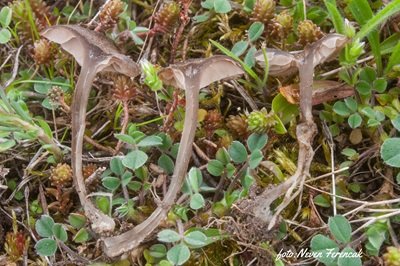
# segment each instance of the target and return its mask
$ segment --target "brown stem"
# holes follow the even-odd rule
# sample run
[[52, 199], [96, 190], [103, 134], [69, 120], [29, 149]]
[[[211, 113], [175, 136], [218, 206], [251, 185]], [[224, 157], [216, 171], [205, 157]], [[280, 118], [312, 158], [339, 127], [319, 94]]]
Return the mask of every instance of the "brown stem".
[[[271, 189], [266, 189], [262, 194], [255, 198], [255, 207], [253, 212], [256, 217], [264, 221], [269, 223], [268, 229], [270, 229], [275, 225], [279, 215], [286, 206], [298, 195], [302, 188], [293, 194], [293, 191], [298, 184], [302, 185], [305, 179], [309, 174], [310, 167], [314, 154], [312, 143], [317, 132], [317, 128], [313, 120], [312, 111], [312, 94], [313, 74], [314, 70], [313, 63], [313, 55], [308, 51], [306, 51], [304, 60], [298, 63], [298, 67], [300, 76], [300, 100], [301, 122], [297, 127], [296, 134], [299, 146], [299, 152], [296, 172], [283, 183]], [[281, 204], [277, 207], [274, 216], [269, 208], [273, 202], [283, 194], [286, 194]]]
[[198, 100], [199, 96], [199, 88], [186, 88], [186, 109], [184, 124], [184, 128], [181, 139], [175, 167], [169, 189], [166, 194], [164, 199], [158, 208], [143, 222], [131, 230], [120, 235], [104, 239], [104, 251], [107, 256], [114, 257], [119, 255], [136, 247], [150, 234], [157, 228], [159, 224], [166, 216], [171, 207], [174, 203], [176, 197], [182, 187], [189, 163], [192, 151], [192, 145], [194, 138], [197, 125], [197, 114], [199, 106]]
[[92, 223], [92, 229], [98, 233], [113, 231], [115, 224], [113, 219], [99, 211], [87, 197], [87, 194], [84, 179], [82, 173], [82, 155], [85, 126], [86, 114], [87, 107], [91, 86], [96, 75], [96, 62], [93, 62], [88, 58], [86, 64], [83, 64], [76, 86], [71, 110], [72, 122], [72, 147], [71, 164], [72, 164], [75, 188], [79, 196], [80, 201], [88, 218]]
[[[122, 123], [121, 134], [125, 134], [127, 126], [129, 122], [129, 112], [128, 103], [127, 101], [123, 101], [123, 107], [124, 115]], [[119, 151], [122, 145], [122, 141], [120, 140], [119, 140], [116, 146], [115, 150], [115, 154], [117, 154]]]
[[181, 13], [181, 23], [175, 35], [175, 38], [172, 47], [170, 58], [170, 64], [173, 64], [175, 59], [176, 53], [177, 48], [180, 42], [185, 26], [188, 24], [189, 20], [188, 13], [191, 2], [192, 1], [185, 3], [184, 4], [183, 9]]

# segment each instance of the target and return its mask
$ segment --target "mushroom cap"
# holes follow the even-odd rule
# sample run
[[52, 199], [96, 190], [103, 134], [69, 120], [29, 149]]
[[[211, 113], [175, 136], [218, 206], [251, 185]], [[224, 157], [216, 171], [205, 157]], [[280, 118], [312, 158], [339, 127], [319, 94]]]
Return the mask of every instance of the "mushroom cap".
[[182, 63], [174, 64], [162, 69], [158, 73], [159, 77], [164, 83], [184, 90], [193, 86], [195, 86], [199, 89], [205, 87], [214, 82], [220, 80], [234, 76], [243, 74], [244, 72], [238, 63], [228, 56], [217, 55], [203, 59], [194, 59], [188, 60]]
[[[276, 49], [271, 49], [267, 48], [266, 53], [269, 66], [269, 75], [274, 76], [288, 76], [294, 74], [298, 71], [298, 62], [303, 59], [306, 53], [311, 53], [313, 56], [313, 66], [315, 67], [318, 65], [335, 59], [338, 54], [348, 41], [346, 36], [339, 34], [328, 34], [319, 40], [305, 47], [304, 51], [297, 51], [287, 52]], [[255, 56], [255, 58], [258, 64], [265, 67], [265, 61], [262, 51], [258, 51]]]
[[[276, 49], [272, 49], [266, 48], [266, 56], [268, 61], [269, 67], [269, 76], [288, 76], [293, 74], [298, 71], [296, 62], [298, 56], [302, 54], [302, 51], [287, 52]], [[265, 67], [265, 61], [263, 51], [258, 51], [255, 55], [256, 60], [259, 65]]]
[[314, 67], [319, 64], [330, 61], [336, 58], [345, 44], [347, 44], [349, 40], [346, 36], [340, 34], [332, 33], [334, 34], [329, 34], [325, 36], [319, 40], [306, 47], [304, 51], [312, 53], [314, 56], [313, 61]]
[[81, 67], [84, 65], [86, 56], [88, 56], [90, 60], [95, 60], [97, 63], [97, 71], [116, 72], [132, 77], [137, 76], [140, 72], [138, 65], [127, 56], [121, 54], [110, 40], [102, 34], [82, 27], [77, 25], [58, 25], [47, 28], [41, 34], [41, 35], [53, 42], [60, 44], [62, 48], [72, 55]]

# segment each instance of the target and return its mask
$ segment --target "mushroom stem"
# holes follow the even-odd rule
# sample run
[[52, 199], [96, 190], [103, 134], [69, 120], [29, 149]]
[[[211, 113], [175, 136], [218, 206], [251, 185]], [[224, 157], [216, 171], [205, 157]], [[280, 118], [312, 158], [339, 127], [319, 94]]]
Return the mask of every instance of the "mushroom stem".
[[87, 197], [86, 189], [84, 179], [82, 173], [82, 159], [83, 141], [85, 128], [86, 113], [88, 100], [92, 83], [96, 75], [97, 71], [96, 67], [92, 67], [97, 64], [91, 60], [87, 59], [87, 63], [82, 66], [74, 93], [73, 101], [71, 110], [72, 120], [72, 150], [71, 161], [75, 186], [75, 188], [79, 196], [80, 201], [88, 218], [92, 223], [93, 230], [99, 233], [113, 230], [115, 226], [114, 220], [108, 216], [100, 212]]
[[194, 86], [191, 88], [187, 88], [185, 91], [186, 101], [184, 127], [176, 161], [176, 164], [169, 188], [164, 199], [153, 213], [143, 222], [131, 230], [120, 235], [104, 239], [104, 251], [107, 256], [114, 257], [135, 248], [150, 234], [157, 228], [160, 223], [166, 216], [174, 202], [177, 195], [179, 193], [184, 181], [187, 171], [192, 151], [192, 144], [194, 140], [197, 123], [197, 116], [199, 105], [199, 88]]

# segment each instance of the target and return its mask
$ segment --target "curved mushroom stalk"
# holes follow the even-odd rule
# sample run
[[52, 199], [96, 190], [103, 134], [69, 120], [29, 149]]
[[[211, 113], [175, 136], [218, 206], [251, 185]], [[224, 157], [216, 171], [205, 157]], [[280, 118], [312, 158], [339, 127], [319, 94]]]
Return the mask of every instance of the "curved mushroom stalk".
[[[296, 172], [284, 182], [277, 186], [271, 189], [267, 189], [254, 199], [253, 215], [262, 220], [269, 223], [270, 230], [275, 224], [281, 211], [299, 194], [302, 189], [305, 179], [309, 174], [310, 167], [314, 154], [312, 143], [317, 132], [317, 128], [313, 120], [312, 111], [312, 88], [313, 82], [314, 68], [318, 65], [333, 59], [337, 56], [340, 51], [349, 40], [344, 36], [339, 34], [329, 34], [310, 45], [306, 46], [304, 50], [290, 53], [288, 52], [272, 50], [269, 54], [267, 49], [267, 55], [271, 71], [270, 74], [274, 76], [283, 76], [293, 74], [295, 69], [299, 72], [300, 82], [300, 122], [297, 127], [296, 134], [299, 146], [299, 152]], [[274, 216], [270, 209], [270, 205], [283, 194], [286, 194], [281, 204], [277, 207]], [[259, 64], [265, 65], [263, 55], [258, 54], [256, 58]], [[297, 185], [300, 185], [300, 189], [293, 193]]]
[[72, 54], [81, 67], [81, 69], [74, 93], [71, 111], [72, 121], [72, 157], [71, 161], [73, 172], [75, 187], [86, 215], [91, 222], [93, 230], [98, 233], [113, 231], [115, 226], [113, 219], [99, 211], [87, 197], [86, 189], [82, 173], [82, 150], [85, 127], [86, 113], [87, 105], [91, 87], [96, 74], [101, 71], [116, 72], [132, 77], [139, 75], [139, 67], [131, 59], [119, 53], [113, 44], [104, 36], [99, 33], [88, 30], [79, 26], [71, 25], [58, 25], [47, 29], [41, 34], [46, 38], [61, 45], [63, 49]]
[[181, 64], [172, 65], [160, 71], [158, 76], [167, 84], [185, 90], [186, 103], [185, 112], [184, 126], [177, 157], [176, 164], [169, 188], [163, 200], [155, 211], [143, 222], [131, 230], [118, 236], [104, 239], [104, 250], [107, 256], [114, 257], [135, 248], [150, 234], [157, 228], [159, 224], [166, 216], [171, 207], [174, 203], [177, 195], [179, 193], [184, 182], [192, 152], [192, 146], [197, 125], [197, 116], [199, 105], [199, 93], [200, 89], [216, 81], [233, 76], [239, 75], [244, 73], [241, 67], [234, 61], [230, 58], [225, 56], [214, 56], [210, 58], [190, 60], [185, 63]]

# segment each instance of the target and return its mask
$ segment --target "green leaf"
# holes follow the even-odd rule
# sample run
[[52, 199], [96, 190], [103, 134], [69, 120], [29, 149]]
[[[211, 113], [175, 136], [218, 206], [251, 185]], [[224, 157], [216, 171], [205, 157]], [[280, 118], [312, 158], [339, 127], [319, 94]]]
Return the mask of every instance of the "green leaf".
[[235, 166], [231, 163], [229, 163], [226, 165], [227, 177], [230, 178], [231, 178], [234, 174], [236, 170]]
[[[52, 87], [51, 83], [47, 83], [48, 82], [44, 83], [34, 83], [34, 90], [39, 93], [42, 94], [47, 94], [51, 87]], [[45, 80], [42, 81], [50, 81], [45, 79]]]
[[346, 148], [342, 150], [341, 153], [342, 154], [348, 157], [349, 158], [351, 158], [357, 155], [358, 154], [356, 150], [350, 148]]
[[384, 73], [385, 71], [385, 75], [386, 74], [392, 70], [393, 66], [400, 64], [400, 42], [398, 42], [393, 51], [386, 66]]
[[262, 34], [264, 30], [264, 24], [260, 22], [254, 22], [250, 27], [248, 31], [248, 33], [249, 41], [252, 42], [256, 41]]
[[132, 181], [128, 183], [127, 186], [130, 190], [135, 191], [139, 191], [142, 187], [142, 183], [141, 183], [137, 181]]
[[203, 197], [200, 193], [196, 193], [192, 195], [190, 201], [190, 208], [194, 209], [192, 210], [197, 210], [204, 207], [205, 205], [205, 201]]
[[157, 234], [157, 236], [158, 240], [162, 242], [170, 243], [177, 242], [181, 240], [181, 237], [177, 232], [170, 229], [165, 229], [161, 231]]
[[331, 217], [329, 218], [328, 223], [329, 228], [335, 239], [345, 244], [349, 242], [351, 238], [351, 234], [352, 230], [350, 224], [346, 218], [344, 216], [340, 215], [335, 215], [337, 216]]
[[74, 242], [79, 243], [83, 243], [89, 240], [90, 238], [90, 236], [88, 232], [85, 228], [81, 228], [76, 234], [73, 239]]
[[202, 176], [201, 172], [198, 168], [194, 167], [192, 167], [189, 172], [188, 175], [188, 181], [192, 190], [196, 193], [199, 192], [199, 189], [202, 183]]
[[119, 140], [128, 144], [135, 145], [136, 145], [136, 143], [135, 138], [129, 135], [123, 134], [114, 134], [115, 137]]
[[256, 1], [254, 0], [245, 0], [243, 4], [243, 10], [246, 12], [251, 12], [253, 9], [254, 5]]
[[46, 238], [39, 240], [35, 245], [35, 249], [37, 254], [41, 256], [50, 256], [54, 255], [57, 249], [57, 245], [55, 240], [53, 239]]
[[255, 47], [251, 47], [248, 51], [244, 59], [245, 64], [249, 67], [251, 68], [254, 67], [255, 63], [256, 63], [255, 56], [255, 55], [257, 51]]
[[[400, 0], [394, 0], [390, 2], [382, 9], [376, 14], [369, 19], [356, 35], [354, 39], [362, 39], [375, 29], [381, 24], [383, 23], [393, 15], [399, 12], [400, 12]], [[354, 5], [358, 2], [362, 2], [364, 1], [356, 0], [351, 0], [350, 4], [354, 3]], [[361, 12], [361, 13], [366, 11], [364, 8]], [[368, 6], [368, 2], [366, 0], [367, 4]]]
[[238, 41], [240, 42], [234, 43], [236, 44], [232, 47], [231, 52], [237, 56], [240, 56], [247, 50], [248, 46], [248, 42], [246, 41]]
[[232, 8], [231, 7], [230, 2], [227, 0], [214, 0], [214, 9], [216, 13], [224, 14], [230, 12]]
[[330, 201], [324, 195], [320, 194], [316, 196], [313, 200], [315, 204], [322, 207], [329, 208], [331, 205]]
[[77, 213], [70, 213], [68, 217], [68, 221], [70, 225], [77, 229], [79, 229], [85, 226], [87, 220], [85, 216], [81, 214]]
[[350, 112], [356, 112], [358, 107], [358, 105], [356, 101], [351, 97], [349, 97], [344, 100], [344, 101], [348, 109], [352, 111]]
[[261, 151], [257, 149], [251, 153], [249, 161], [249, 165], [250, 169], [254, 169], [258, 167], [258, 166], [261, 162], [263, 159], [263, 155]]
[[334, 26], [337, 33], [344, 34], [345, 30], [344, 20], [337, 7], [336, 1], [334, 0], [324, 0], [325, 5], [328, 11], [330, 19], [332, 20]]
[[50, 216], [46, 215], [42, 215], [40, 219], [36, 221], [35, 228], [36, 232], [42, 237], [49, 237], [53, 236], [53, 232], [52, 229], [54, 225], [54, 221]]
[[161, 244], [154, 244], [149, 248], [149, 252], [152, 257], [162, 259], [160, 258], [164, 258], [167, 252], [165, 245]]
[[359, 127], [360, 126], [362, 122], [362, 118], [361, 117], [358, 113], [355, 113], [351, 115], [350, 116], [348, 119], [348, 123], [350, 127], [354, 129], [355, 128]]
[[221, 176], [224, 170], [224, 166], [223, 163], [218, 160], [210, 160], [207, 165], [207, 168], [208, 172], [214, 176]]
[[394, 129], [395, 127], [397, 131], [400, 131], [400, 115], [397, 115], [397, 117], [395, 119], [391, 120], [391, 122], [394, 127]]
[[333, 111], [339, 115], [345, 117], [349, 116], [351, 114], [351, 110], [349, 110], [345, 103], [341, 101], [337, 101], [333, 106]]
[[193, 247], [198, 248], [206, 246], [208, 244], [208, 240], [207, 236], [203, 233], [199, 231], [192, 231], [184, 236], [184, 241], [189, 245]]
[[16, 142], [13, 140], [6, 140], [0, 143], [0, 153], [5, 151], [8, 150], [16, 145]]
[[163, 141], [160, 137], [156, 136], [148, 136], [143, 139], [136, 145], [139, 147], [144, 147], [163, 145]]
[[240, 63], [240, 64], [249, 76], [250, 76], [255, 80], [257, 84], [263, 84], [263, 82], [259, 77], [256, 72], [251, 69], [251, 67], [250, 67], [243, 62], [239, 57], [234, 54], [229, 50], [217, 42], [210, 40], [210, 42], [225, 54], [235, 60]]
[[121, 183], [123, 186], [127, 186], [130, 182], [132, 180], [133, 174], [131, 172], [127, 171], [121, 176]]
[[382, 93], [385, 92], [387, 86], [387, 82], [385, 78], [380, 78], [376, 79], [373, 83], [373, 89], [377, 91], [378, 93]]
[[353, 249], [349, 247], [345, 247], [341, 252], [338, 259], [338, 266], [362, 266], [362, 262], [360, 257], [358, 253], [353, 250]]
[[385, 163], [390, 166], [399, 168], [400, 166], [400, 138], [389, 138], [387, 139], [386, 139], [381, 147], [381, 156]]
[[62, 224], [56, 223], [55, 225], [54, 223], [52, 230], [55, 237], [59, 240], [63, 242], [67, 241], [68, 237], [67, 233], [65, 229]]
[[11, 38], [11, 33], [8, 29], [4, 29], [4, 28], [0, 30], [0, 44], [6, 44]]
[[219, 148], [216, 154], [216, 159], [218, 160], [225, 165], [229, 163], [231, 159], [230, 158], [229, 154], [225, 148]]
[[183, 265], [190, 257], [190, 251], [188, 247], [186, 245], [182, 244], [178, 244], [172, 248], [167, 252], [167, 259], [172, 263], [175, 265]]
[[1, 9], [0, 14], [0, 23], [4, 29], [5, 28], [8, 27], [11, 21], [12, 15], [12, 9], [10, 7], [6, 6], [5, 6]]
[[233, 141], [228, 150], [230, 156], [234, 162], [238, 163], [242, 163], [246, 161], [248, 156], [247, 151], [244, 145], [241, 143], [237, 141]]
[[108, 189], [113, 191], [117, 189], [118, 189], [121, 184], [121, 180], [120, 178], [112, 177], [106, 177], [102, 179], [102, 183], [104, 187]]
[[159, 157], [158, 162], [158, 166], [159, 166], [168, 174], [172, 174], [174, 170], [174, 162], [168, 155], [164, 154], [163, 154]]
[[377, 223], [369, 228], [366, 233], [366, 236], [367, 234], [369, 244], [374, 248], [378, 253], [382, 245], [386, 238], [385, 235], [387, 231], [387, 229], [385, 226], [381, 226], [381, 224]]
[[113, 173], [119, 176], [121, 176], [124, 172], [125, 168], [122, 163], [122, 160], [120, 158], [116, 157], [115, 157], [111, 159], [110, 164], [110, 168]]
[[250, 151], [252, 152], [257, 149], [260, 150], [264, 148], [268, 141], [268, 135], [266, 134], [262, 134], [252, 133], [247, 140], [247, 145]]
[[106, 197], [97, 197], [96, 200], [96, 206], [105, 214], [109, 214], [110, 210], [110, 202], [108, 198]]
[[296, 105], [289, 103], [282, 94], [278, 93], [274, 98], [272, 102], [272, 109], [275, 114], [279, 117], [283, 124], [287, 124], [288, 123], [299, 114], [299, 107]]
[[374, 55], [378, 73], [381, 73], [382, 69], [382, 61], [380, 47], [380, 43], [379, 34], [375, 27], [369, 27], [372, 26], [371, 21], [377, 18], [377, 16], [373, 16], [373, 13], [368, 1], [366, 0], [351, 0], [348, 4], [349, 9], [353, 15], [353, 16], [362, 27], [361, 27], [365, 33], [361, 34], [361, 30], [354, 36], [353, 40], [361, 40], [367, 36], [370, 44], [373, 55]]
[[376, 73], [375, 69], [374, 69], [370, 67], [364, 67], [360, 73], [360, 80], [361, 80], [370, 84], [372, 84], [375, 80], [377, 77], [376, 78]]
[[142, 151], [138, 150], [134, 150], [126, 155], [122, 160], [123, 165], [133, 170], [137, 169], [145, 164], [148, 158], [147, 154]]
[[330, 266], [336, 266], [336, 262], [335, 264], [336, 259], [332, 256], [328, 256], [328, 252], [332, 252], [331, 254], [339, 251], [338, 245], [332, 240], [327, 237], [320, 234], [317, 234], [312, 238], [311, 243], [311, 250], [319, 255], [317, 259], [318, 260], [324, 263], [325, 265]]

